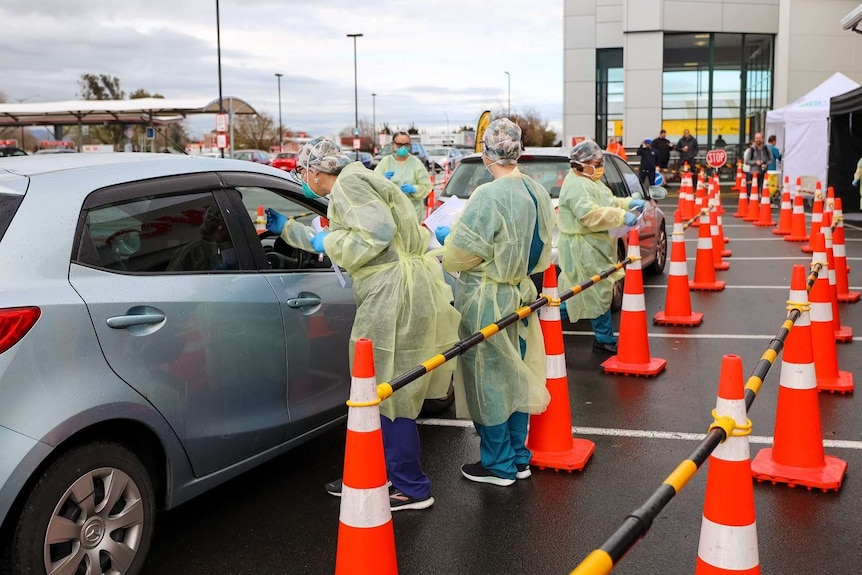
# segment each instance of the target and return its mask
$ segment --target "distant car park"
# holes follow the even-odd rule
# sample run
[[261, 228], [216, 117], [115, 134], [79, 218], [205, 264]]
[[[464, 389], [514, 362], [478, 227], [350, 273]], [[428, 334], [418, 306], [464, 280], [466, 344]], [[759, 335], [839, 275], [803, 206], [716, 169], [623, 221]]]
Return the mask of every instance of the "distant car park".
[[249, 161], [266, 165], [271, 165], [271, 159], [268, 153], [262, 150], [250, 149], [246, 149], [244, 150], [235, 150], [231, 156], [235, 159]]
[[296, 163], [297, 153], [293, 152], [281, 152], [276, 154], [271, 163], [272, 167], [286, 171], [290, 171], [296, 169]]
[[435, 171], [439, 172], [444, 171], [448, 168], [448, 170], [453, 171], [464, 156], [458, 148], [448, 147], [438, 147], [434, 148], [429, 148], [427, 151]]

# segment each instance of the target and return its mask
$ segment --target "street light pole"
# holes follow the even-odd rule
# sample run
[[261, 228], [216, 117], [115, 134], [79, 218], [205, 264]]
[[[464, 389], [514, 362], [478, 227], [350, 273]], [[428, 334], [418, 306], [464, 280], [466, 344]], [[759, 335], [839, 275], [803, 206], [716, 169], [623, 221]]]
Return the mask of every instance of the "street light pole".
[[511, 113], [511, 77], [509, 71], [504, 72], [507, 76], [507, 118]]
[[[356, 39], [359, 37], [363, 37], [363, 33], [356, 33], [354, 34], [346, 34], [347, 37], [353, 38], [354, 54], [354, 81], [355, 103], [355, 121], [354, 138], [359, 138], [358, 115], [358, 88], [357, 65], [357, 48]], [[355, 159], [359, 161], [359, 150], [355, 147]]]
[[446, 111], [443, 111], [444, 114], [446, 118], [447, 126], [446, 135], [448, 139], [448, 137], [450, 132], [449, 127], [449, 119], [448, 115]]
[[[219, 104], [219, 114], [224, 114], [223, 98], [222, 91], [222, 80], [221, 61], [220, 38], [220, 27], [219, 4], [219, 0], [216, 0], [216, 17], [217, 39], [217, 54], [218, 76]], [[220, 154], [223, 159], [224, 157], [224, 148], [220, 148]]]
[[[23, 123], [21, 126], [21, 149], [25, 149], [25, 131]], [[34, 95], [28, 96], [24, 98], [11, 98], [20, 103], [22, 103], [32, 98], [39, 97], [39, 95]]]
[[282, 116], [281, 93], [281, 79], [284, 74], [278, 73], [274, 73], [277, 78], [278, 86], [278, 96], [279, 130], [279, 152], [283, 152], [283, 139]]
[[372, 143], [373, 151], [376, 155], [377, 149], [378, 134], [376, 126], [376, 93], [372, 93], [373, 113], [373, 139]]

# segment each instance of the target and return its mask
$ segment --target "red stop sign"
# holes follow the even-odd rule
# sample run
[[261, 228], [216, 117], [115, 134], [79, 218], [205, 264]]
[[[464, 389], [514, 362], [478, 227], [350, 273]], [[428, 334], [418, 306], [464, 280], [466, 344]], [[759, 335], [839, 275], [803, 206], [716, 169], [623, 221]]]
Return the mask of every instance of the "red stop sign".
[[720, 168], [726, 164], [727, 160], [727, 155], [725, 149], [715, 149], [707, 151], [706, 160], [709, 165], [714, 168]]

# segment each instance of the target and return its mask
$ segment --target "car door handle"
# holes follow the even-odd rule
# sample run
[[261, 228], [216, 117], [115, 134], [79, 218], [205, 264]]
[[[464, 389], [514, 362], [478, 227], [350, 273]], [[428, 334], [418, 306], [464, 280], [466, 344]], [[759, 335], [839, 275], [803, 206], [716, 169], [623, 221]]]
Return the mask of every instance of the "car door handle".
[[109, 317], [107, 320], [107, 325], [112, 328], [118, 329], [122, 329], [138, 325], [144, 325], [157, 324], [165, 320], [165, 315], [159, 312], [151, 313], [134, 314]]
[[288, 299], [286, 303], [291, 308], [299, 308], [315, 306], [321, 305], [322, 301], [319, 297], [299, 297], [297, 298]]

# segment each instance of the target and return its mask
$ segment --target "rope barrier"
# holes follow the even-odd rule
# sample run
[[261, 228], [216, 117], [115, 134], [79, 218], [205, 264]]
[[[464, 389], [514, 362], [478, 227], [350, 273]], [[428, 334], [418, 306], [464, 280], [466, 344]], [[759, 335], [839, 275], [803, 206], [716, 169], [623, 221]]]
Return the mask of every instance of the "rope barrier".
[[[682, 489], [695, 474], [717, 446], [731, 436], [751, 434], [752, 425], [749, 419], [741, 426], [730, 417], [717, 418], [713, 409], [713, 421], [705, 437], [687, 459], [680, 463], [643, 505], [630, 514], [616, 532], [598, 548], [590, 553], [569, 575], [605, 575], [611, 572], [616, 563], [647, 533], [653, 521], [663, 509]], [[745, 410], [749, 410], [767, 374], [782, 348], [790, 330], [805, 309], [797, 302], [788, 302], [789, 314], [779, 331], [770, 343], [745, 385]], [[818, 262], [813, 264], [805, 288], [810, 291], [824, 265]]]

